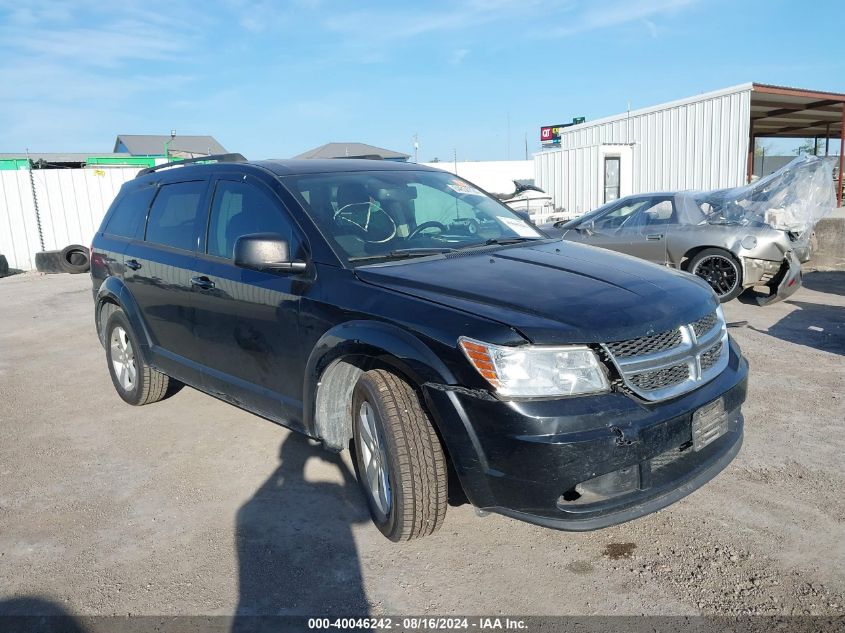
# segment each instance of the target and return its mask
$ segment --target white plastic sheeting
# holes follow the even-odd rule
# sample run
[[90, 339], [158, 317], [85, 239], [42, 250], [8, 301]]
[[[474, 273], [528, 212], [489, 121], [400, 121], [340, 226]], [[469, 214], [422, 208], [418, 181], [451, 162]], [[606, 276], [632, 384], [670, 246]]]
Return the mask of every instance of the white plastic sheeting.
[[[124, 182], [133, 178], [139, 170], [132, 168], [108, 168], [104, 169], [48, 169], [32, 171], [41, 222], [44, 250], [60, 249], [72, 243], [88, 246], [105, 213]], [[26, 270], [35, 268], [35, 253], [41, 250], [41, 242], [30, 180], [30, 172], [25, 170], [0, 171], [0, 253], [5, 254], [11, 268]]]
[[[713, 189], [739, 186], [744, 183], [749, 139], [751, 83], [573, 126], [562, 131], [560, 149], [535, 154], [536, 184], [552, 196], [556, 207], [564, 209], [571, 215], [583, 214], [605, 203], [602, 158], [613, 154], [613, 146], [630, 146], [630, 193], [692, 189]], [[622, 155], [622, 170], [626, 169], [624, 151]]]
[[683, 224], [718, 224], [744, 226], [759, 226], [765, 224], [777, 229], [788, 231], [798, 234], [801, 240], [808, 241], [817, 222], [830, 213], [836, 206], [836, 198], [833, 176], [833, 164], [831, 160], [809, 156], [803, 156], [795, 159], [779, 170], [747, 186], [721, 190], [681, 192], [676, 199], [678, 210], [678, 221]]

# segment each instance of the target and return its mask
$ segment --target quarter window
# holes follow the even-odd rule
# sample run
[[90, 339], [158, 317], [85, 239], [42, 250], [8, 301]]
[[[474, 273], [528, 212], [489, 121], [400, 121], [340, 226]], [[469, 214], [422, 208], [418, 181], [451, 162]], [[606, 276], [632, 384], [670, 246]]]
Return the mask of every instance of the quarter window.
[[151, 201], [155, 193], [155, 189], [150, 186], [131, 191], [118, 201], [104, 230], [104, 234], [128, 238], [134, 238], [145, 218]]
[[[215, 191], [208, 231], [208, 254], [228, 258], [233, 258], [235, 243], [240, 236], [256, 233], [271, 233], [278, 234], [289, 240], [292, 238], [292, 225], [278, 202], [255, 186], [244, 182], [228, 181], [219, 181]], [[291, 244], [291, 253], [295, 252], [294, 244]]]
[[207, 183], [203, 181], [193, 181], [189, 182], [177, 183], [162, 186], [151, 207], [146, 233], [146, 241], [186, 250], [194, 250], [196, 243], [196, 226], [201, 201]]

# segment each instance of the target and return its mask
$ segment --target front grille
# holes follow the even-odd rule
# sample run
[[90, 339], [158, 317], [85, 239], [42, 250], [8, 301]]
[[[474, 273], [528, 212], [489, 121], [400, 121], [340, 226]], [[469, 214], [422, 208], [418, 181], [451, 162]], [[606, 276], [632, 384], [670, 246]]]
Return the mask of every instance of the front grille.
[[676, 347], [683, 341], [679, 329], [668, 330], [655, 335], [641, 337], [624, 341], [613, 342], [607, 344], [608, 349], [616, 358], [621, 358], [644, 355], [666, 350]]
[[717, 363], [722, 353], [722, 343], [721, 341], [703, 353], [700, 360], [702, 373], [703, 372], [707, 371]]
[[717, 314], [714, 312], [692, 323], [692, 327], [697, 337], [700, 337], [710, 331], [717, 324]]
[[615, 366], [626, 389], [645, 400], [656, 401], [675, 397], [704, 384], [723, 371], [728, 361], [727, 331], [721, 311], [715, 311], [695, 321], [657, 334], [608, 343], [602, 346], [608, 357]]
[[653, 391], [657, 389], [662, 389], [683, 382], [689, 378], [689, 368], [686, 362], [669, 367], [657, 370], [644, 372], [633, 375], [629, 380], [638, 388], [647, 391]]

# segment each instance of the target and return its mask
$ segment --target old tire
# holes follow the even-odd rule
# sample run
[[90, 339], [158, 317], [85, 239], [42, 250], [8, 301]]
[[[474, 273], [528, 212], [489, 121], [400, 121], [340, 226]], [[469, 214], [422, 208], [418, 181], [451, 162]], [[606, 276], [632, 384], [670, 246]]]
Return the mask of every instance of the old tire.
[[9, 267], [7, 259], [4, 255], [0, 255], [0, 278], [5, 277], [9, 272]]
[[[393, 373], [379, 369], [366, 372], [359, 378], [353, 393], [353, 438], [358, 479], [368, 503], [373, 521], [381, 532], [392, 541], [405, 541], [430, 535], [443, 524], [448, 500], [446, 460], [438, 437], [413, 388]], [[381, 495], [379, 485], [387, 486]]]
[[60, 255], [60, 264], [64, 271], [73, 274], [78, 274], [88, 272], [90, 268], [89, 253], [89, 249], [79, 244], [74, 244], [68, 246], [61, 250]]
[[50, 251], [36, 252], [35, 259], [36, 270], [43, 273], [55, 274], [67, 272], [61, 264], [61, 251], [57, 250]]
[[707, 248], [696, 254], [689, 263], [688, 270], [706, 281], [714, 291], [721, 303], [725, 303], [737, 297], [743, 290], [742, 268], [736, 258], [728, 251], [717, 248]]
[[129, 404], [138, 406], [156, 402], [165, 397], [169, 381], [169, 377], [148, 365], [144, 360], [134, 332], [124, 312], [117, 308], [108, 318], [105, 333], [105, 347], [108, 369], [115, 388], [122, 399]]

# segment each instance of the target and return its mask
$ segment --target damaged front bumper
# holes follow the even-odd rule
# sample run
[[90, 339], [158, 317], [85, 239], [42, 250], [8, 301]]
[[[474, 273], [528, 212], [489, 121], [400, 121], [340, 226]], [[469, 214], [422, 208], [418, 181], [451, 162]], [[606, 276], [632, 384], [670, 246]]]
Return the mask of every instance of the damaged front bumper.
[[[479, 508], [548, 527], [572, 531], [592, 530], [628, 521], [663, 508], [692, 492], [722, 471], [742, 447], [743, 420], [740, 408], [746, 396], [748, 366], [731, 340], [728, 367], [712, 381], [683, 396], [659, 403], [645, 403], [619, 392], [559, 400], [505, 401], [444, 389], [426, 389], [427, 406], [438, 422], [458, 477], [470, 502]], [[722, 414], [716, 422], [701, 425], [701, 413], [709, 413], [717, 404]], [[467, 433], [455, 433], [455, 429], [465, 429]]]
[[766, 284], [770, 291], [769, 296], [757, 296], [757, 303], [762, 306], [769, 305], [786, 299], [794, 294], [802, 286], [802, 275], [801, 264], [798, 258], [793, 251], [787, 251], [784, 259], [776, 275]]

